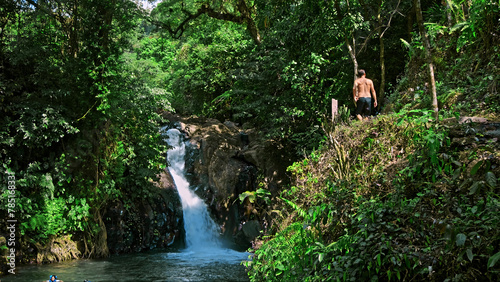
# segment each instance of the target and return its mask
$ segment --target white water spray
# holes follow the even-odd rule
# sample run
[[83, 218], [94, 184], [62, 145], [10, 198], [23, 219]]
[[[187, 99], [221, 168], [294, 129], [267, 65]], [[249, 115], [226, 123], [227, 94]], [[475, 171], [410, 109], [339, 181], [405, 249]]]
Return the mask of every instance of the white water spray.
[[185, 159], [185, 144], [182, 139], [180, 131], [176, 129], [170, 129], [166, 132], [168, 137], [167, 142], [172, 148], [168, 151], [167, 158], [169, 165], [169, 170], [173, 178], [182, 202], [184, 225], [186, 236], [187, 251], [202, 252], [205, 250], [212, 252], [216, 249], [221, 249], [217, 231], [217, 226], [210, 216], [208, 212], [206, 204], [194, 192], [189, 189], [189, 184], [185, 177], [184, 169]]

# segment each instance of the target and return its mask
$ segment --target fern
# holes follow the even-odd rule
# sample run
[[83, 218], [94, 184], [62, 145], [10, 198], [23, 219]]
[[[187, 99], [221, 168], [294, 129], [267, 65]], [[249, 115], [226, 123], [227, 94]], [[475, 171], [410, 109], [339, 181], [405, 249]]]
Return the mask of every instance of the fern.
[[300, 207], [296, 204], [291, 201], [286, 199], [282, 197], [280, 197], [280, 198], [292, 207], [301, 217], [305, 218], [307, 217], [307, 213]]

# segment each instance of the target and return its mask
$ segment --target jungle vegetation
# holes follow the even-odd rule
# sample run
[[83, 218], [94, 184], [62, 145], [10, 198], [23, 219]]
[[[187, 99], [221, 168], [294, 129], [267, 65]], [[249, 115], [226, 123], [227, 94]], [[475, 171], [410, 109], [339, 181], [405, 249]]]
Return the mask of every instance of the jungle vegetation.
[[[497, 280], [500, 275], [499, 192], [500, 158], [498, 138], [483, 135], [472, 125], [448, 125], [448, 120], [466, 116], [480, 116], [499, 123], [500, 97], [497, 88], [500, 77], [500, 8], [497, 0], [322, 0], [163, 0], [150, 11], [130, 0], [0, 0], [0, 169], [3, 184], [10, 172], [16, 175], [16, 217], [21, 223], [19, 232], [25, 243], [44, 243], [52, 236], [74, 235], [84, 237], [87, 257], [108, 256], [101, 212], [114, 197], [132, 206], [135, 200], [152, 196], [157, 175], [165, 168], [165, 151], [159, 128], [164, 122], [159, 113], [167, 111], [234, 121], [245, 128], [258, 128], [266, 137], [289, 147], [291, 184], [275, 196], [265, 192], [265, 182], [254, 200], [262, 202], [259, 214], [271, 224], [255, 244], [255, 257], [247, 266], [252, 281], [306, 281], [433, 280], [440, 281]], [[375, 83], [379, 104], [377, 119], [367, 122], [352, 122], [352, 88], [355, 71], [362, 67]], [[462, 145], [452, 140], [453, 130], [467, 133], [478, 145]], [[0, 200], [0, 222], [7, 220], [8, 193], [3, 190]], [[331, 122], [330, 99], [338, 99], [341, 110], [335, 121]]]

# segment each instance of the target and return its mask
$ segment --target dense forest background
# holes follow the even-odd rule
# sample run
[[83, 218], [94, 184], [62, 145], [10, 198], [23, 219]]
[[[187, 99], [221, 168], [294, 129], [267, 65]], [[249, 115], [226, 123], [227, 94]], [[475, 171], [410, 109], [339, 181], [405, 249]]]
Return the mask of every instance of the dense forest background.
[[[85, 256], [107, 256], [101, 212], [111, 199], [118, 198], [129, 204], [151, 195], [157, 175], [165, 168], [165, 146], [159, 131], [162, 111], [173, 111], [181, 115], [195, 115], [233, 121], [245, 128], [257, 128], [269, 138], [289, 148], [290, 172], [299, 182], [325, 173], [320, 168], [307, 174], [309, 163], [337, 150], [336, 159], [341, 170], [329, 169], [332, 178], [304, 185], [312, 191], [291, 187], [285, 195], [273, 195], [271, 207], [291, 208], [289, 216], [281, 215], [269, 232], [285, 241], [264, 239], [275, 253], [262, 251], [251, 268], [250, 276], [256, 280], [290, 278], [317, 280], [369, 279], [376, 276], [381, 279], [423, 277], [437, 271], [436, 278], [498, 278], [499, 234], [492, 231], [498, 226], [498, 152], [492, 160], [474, 159], [473, 172], [462, 162], [463, 172], [487, 178], [466, 184], [481, 186], [482, 199], [459, 200], [486, 219], [461, 224], [483, 224], [488, 232], [482, 242], [461, 240], [465, 231], [452, 229], [452, 241], [431, 257], [467, 257], [461, 260], [440, 260], [442, 270], [429, 268], [430, 255], [395, 248], [396, 255], [381, 258], [380, 254], [358, 248], [362, 242], [349, 231], [369, 239], [368, 228], [382, 228], [376, 218], [388, 212], [387, 202], [414, 207], [417, 193], [411, 183], [415, 175], [422, 175], [427, 188], [420, 197], [424, 202], [437, 193], [433, 188], [443, 169], [437, 159], [447, 142], [443, 127], [428, 122], [453, 117], [477, 115], [499, 122], [500, 98], [497, 88], [500, 77], [500, 6], [496, 0], [381, 0], [373, 1], [251, 0], [161, 1], [151, 12], [128, 0], [0, 0], [0, 157], [3, 182], [7, 184], [7, 172], [16, 174], [16, 218], [21, 222], [19, 232], [26, 242], [44, 243], [52, 236], [79, 234], [87, 243]], [[395, 186], [377, 194], [352, 190], [352, 186], [368, 188], [370, 175], [382, 176], [371, 167], [345, 166], [341, 146], [352, 146], [337, 142], [349, 134], [339, 128], [350, 128], [350, 114], [354, 109], [352, 90], [355, 70], [365, 69], [375, 85], [380, 106], [375, 111], [384, 115], [386, 126], [405, 124], [406, 128], [364, 128], [352, 137], [373, 140], [359, 145], [370, 152], [378, 135], [388, 131], [412, 136], [398, 147], [412, 146], [428, 163], [408, 153], [410, 168]], [[355, 220], [368, 220], [364, 228], [334, 214], [343, 213], [326, 200], [336, 196], [343, 204], [362, 207]], [[341, 121], [331, 124], [331, 98], [339, 100]], [[6, 219], [7, 191], [1, 191], [1, 221]], [[364, 173], [371, 172], [347, 185], [349, 171]], [[399, 219], [407, 221], [416, 210], [397, 206], [405, 214]], [[417, 239], [405, 238], [407, 243], [433, 238], [421, 233]], [[402, 140], [398, 134], [388, 141], [388, 148]], [[279, 252], [290, 241], [298, 249]], [[398, 228], [388, 224], [378, 235]], [[411, 187], [404, 194], [391, 193], [406, 186]], [[361, 252], [365, 257], [352, 258], [352, 252]], [[384, 197], [398, 194], [390, 202]], [[363, 267], [360, 261], [374, 263]], [[413, 228], [406, 233], [419, 233]]]

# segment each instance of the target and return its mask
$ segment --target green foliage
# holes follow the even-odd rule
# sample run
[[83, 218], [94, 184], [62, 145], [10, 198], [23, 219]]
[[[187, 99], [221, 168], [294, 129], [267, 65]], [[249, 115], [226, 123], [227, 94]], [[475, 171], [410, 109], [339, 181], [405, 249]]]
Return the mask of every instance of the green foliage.
[[422, 148], [409, 158], [410, 166], [404, 169], [401, 173], [410, 177], [410, 181], [423, 176], [430, 178], [434, 182], [443, 173], [451, 173], [451, 163], [439, 159], [439, 151], [446, 141], [450, 146], [450, 140], [446, 137], [446, 133], [441, 130], [438, 123], [434, 122], [431, 111], [421, 110], [412, 110], [412, 111], [400, 113], [401, 117], [398, 121], [398, 126], [402, 126], [405, 121], [409, 121], [417, 126], [406, 132], [416, 147]]
[[262, 199], [268, 204], [270, 200], [269, 197], [271, 195], [270, 192], [262, 188], [260, 188], [255, 191], [247, 191], [239, 195], [239, 199], [242, 204], [247, 198], [250, 203], [254, 203], [258, 198]]
[[347, 126], [350, 122], [351, 113], [349, 108], [347, 106], [343, 105], [342, 106], [338, 108], [338, 112], [336, 117], [335, 115], [335, 118], [334, 123], [347, 124]]
[[243, 38], [243, 30], [237, 25], [225, 24], [218, 22], [210, 22], [206, 25], [195, 28], [189, 39], [175, 42], [171, 47], [170, 52], [174, 55], [163, 56], [160, 63], [167, 67], [163, 70], [170, 72], [166, 79], [166, 85], [173, 94], [172, 106], [180, 113], [189, 113], [219, 116], [219, 111], [224, 110], [233, 102], [222, 95], [229, 90], [234, 81], [232, 72], [237, 66], [250, 42]]
[[300, 223], [294, 223], [279, 233], [255, 252], [254, 260], [246, 263], [246, 266], [260, 271], [250, 271], [249, 276], [252, 281], [295, 281], [305, 276], [315, 259], [308, 253], [308, 249], [313, 242], [313, 235], [309, 229], [305, 229]]
[[[77, 231], [84, 231], [86, 225], [85, 218], [89, 218], [89, 205], [87, 204], [85, 199], [74, 199], [70, 197], [69, 201], [63, 198], [45, 199], [45, 202], [41, 206], [37, 205], [38, 208], [35, 215], [25, 218], [26, 221], [22, 223], [20, 232], [22, 235], [29, 234], [37, 234], [35, 242], [40, 242], [52, 235], [58, 235], [62, 233]], [[32, 212], [32, 209], [23, 210], [28, 214]]]
[[[474, 241], [470, 234], [474, 222], [481, 225], [480, 231], [494, 237], [489, 228], [497, 223], [494, 214], [498, 181], [493, 161], [472, 157], [468, 167], [452, 149], [446, 129], [430, 118], [430, 112], [418, 110], [430, 106], [430, 96], [423, 70], [423, 45], [420, 36], [407, 25], [412, 12], [411, 2], [399, 1], [207, 1], [214, 12], [243, 16], [238, 4], [247, 3], [249, 16], [241, 22], [221, 21], [204, 14], [191, 21], [170, 38], [163, 32], [180, 24], [201, 7], [199, 1], [162, 1], [145, 21], [133, 1], [6, 1], [0, 9], [0, 160], [4, 164], [0, 171], [13, 170], [18, 180], [19, 219], [23, 221], [21, 232], [35, 241], [74, 232], [96, 233], [101, 210], [114, 199], [122, 200], [128, 208], [137, 200], [153, 196], [156, 192], [153, 182], [164, 167], [165, 147], [158, 129], [163, 121], [159, 113], [165, 110], [232, 120], [245, 126], [255, 127], [286, 148], [294, 160], [306, 153], [306, 158], [293, 164], [288, 170], [297, 181], [278, 198], [280, 215], [291, 222], [291, 229], [284, 228], [269, 245], [281, 249], [274, 262], [270, 248], [260, 256], [269, 256], [271, 265], [262, 276], [258, 268], [267, 266], [255, 260], [254, 277], [297, 277], [308, 279], [404, 279], [408, 277], [424, 277], [422, 265], [437, 260], [443, 278], [454, 271], [465, 273], [461, 265], [488, 265], [487, 275], [498, 266], [498, 250], [486, 247], [498, 241]], [[449, 10], [427, 2], [424, 11], [435, 57], [438, 98], [444, 115], [485, 114], [497, 117], [500, 109], [499, 93], [498, 2], [493, 0], [446, 0]], [[377, 88], [381, 81], [381, 37], [385, 44], [386, 82], [393, 85], [388, 111], [406, 110], [396, 116], [380, 117], [362, 133], [349, 139], [339, 130], [349, 124], [355, 132], [359, 124], [350, 124], [353, 63], [345, 44], [350, 41], [361, 68], [367, 69]], [[274, 204], [264, 189], [240, 194], [240, 201], [254, 202], [260, 208]], [[445, 243], [423, 218], [424, 212], [450, 224]], [[441, 186], [457, 188], [468, 197], [439, 198]], [[326, 124], [332, 97], [339, 101], [339, 114], [333, 124]], [[262, 43], [256, 46], [247, 33], [253, 22], [261, 33]], [[305, 247], [296, 258], [282, 243], [291, 238], [296, 246]], [[301, 258], [298, 268], [288, 268], [284, 260]], [[430, 204], [452, 210], [445, 216], [430, 208]], [[413, 250], [403, 249], [398, 242], [411, 241]], [[448, 248], [441, 259], [439, 242]], [[287, 213], [300, 216], [297, 225]], [[415, 224], [421, 229], [412, 236], [403, 235], [416, 230]], [[393, 234], [393, 238], [381, 236], [384, 232]], [[0, 202], [8, 200], [3, 194]]]
[[[1, 69], [0, 74], [0, 161], [3, 165], [0, 169], [3, 181], [7, 170], [14, 172], [16, 177], [16, 218], [21, 223], [19, 232], [33, 243], [46, 243], [49, 237], [84, 232], [86, 238], [96, 238], [100, 213], [113, 200], [120, 200], [129, 206], [134, 201], [155, 195], [156, 189], [153, 182], [164, 168], [164, 154], [166, 150], [159, 129], [163, 121], [159, 114], [160, 110], [171, 110], [168, 93], [164, 89], [165, 69], [157, 62], [164, 56], [163, 49], [136, 54], [132, 42], [137, 34], [134, 30], [140, 23], [136, 6], [132, 1], [101, 2], [83, 0], [76, 3], [66, 1], [22, 2], [1, 9], [2, 25], [0, 52]], [[0, 202], [5, 204], [8, 196], [3, 192]], [[170, 42], [158, 42], [169, 46]], [[90, 248], [96, 242], [89, 241]]]
[[[255, 251], [252, 262], [248, 264], [251, 281], [282, 278], [288, 281], [399, 281], [431, 279], [440, 280], [494, 280], [498, 278], [498, 245], [500, 234], [496, 227], [499, 223], [498, 178], [492, 170], [492, 158], [477, 158], [480, 153], [468, 155], [465, 160], [462, 152], [453, 150], [449, 141], [447, 130], [432, 118], [430, 111], [413, 110], [382, 118], [378, 123], [333, 128], [328, 134], [332, 139], [324, 147], [288, 168], [294, 179], [293, 186], [283, 192], [280, 201], [287, 205], [282, 206], [284, 218], [278, 223], [282, 229], [273, 236], [264, 237], [262, 247]], [[407, 154], [398, 158], [393, 150], [383, 146], [399, 146], [404, 143], [403, 149]], [[340, 174], [342, 162], [352, 166], [345, 174]], [[377, 150], [378, 159], [371, 158], [370, 153]], [[297, 257], [301, 258], [301, 262], [294, 262]]]
[[[298, 156], [304, 151], [311, 152], [323, 138], [323, 133], [320, 128], [321, 122], [328, 113], [331, 98], [337, 98], [341, 104], [352, 105], [345, 93], [351, 90], [351, 76], [347, 74], [349, 58], [342, 53], [344, 39], [337, 34], [340, 30], [344, 33], [346, 24], [365, 29], [360, 14], [354, 12], [345, 17], [345, 23], [330, 25], [331, 19], [336, 17], [333, 5], [311, 1], [292, 3], [275, 3], [269, 5], [257, 1], [254, 8], [268, 19], [255, 18], [265, 39], [260, 46], [254, 46], [241, 26], [237, 24], [217, 21], [201, 15], [206, 24], [190, 26], [179, 40], [174, 40], [176, 49], [159, 42], [155, 43], [151, 40], [148, 50], [173, 50], [154, 54], [155, 58], [164, 56], [159, 64], [168, 68], [170, 74], [166, 77], [169, 91], [173, 97], [172, 106], [179, 113], [199, 114], [223, 119], [230, 119], [238, 123], [261, 128], [270, 137], [297, 149], [293, 153]], [[179, 2], [163, 2], [153, 13], [153, 18], [169, 21], [173, 27], [179, 24], [178, 19], [183, 18], [178, 8]], [[232, 2], [220, 3], [217, 9], [225, 7], [230, 14]], [[195, 5], [189, 1], [184, 8], [194, 12]], [[261, 28], [271, 22], [273, 27], [268, 30]], [[322, 42], [316, 39], [322, 37]]]
[[[444, 115], [448, 111], [458, 112], [462, 115], [492, 115], [494, 119], [499, 106], [498, 101], [499, 94], [496, 88], [499, 72], [494, 61], [499, 38], [492, 35], [498, 33], [498, 17], [499, 6], [497, 1], [456, 1], [448, 0], [447, 4], [450, 9], [445, 9], [440, 5], [436, 4], [428, 9], [425, 16], [427, 32], [432, 40], [433, 63], [436, 67], [436, 73], [437, 91], [440, 109], [444, 109]], [[427, 85], [428, 79], [423, 75], [422, 66], [424, 66], [422, 41], [418, 35], [412, 33], [411, 42], [403, 38], [400, 40], [408, 47], [410, 59], [407, 63], [405, 76], [400, 79], [406, 83], [400, 83], [391, 98], [396, 111], [403, 109], [407, 110], [419, 108], [427, 108], [430, 104], [430, 90]], [[408, 85], [408, 78], [412, 82]]]

